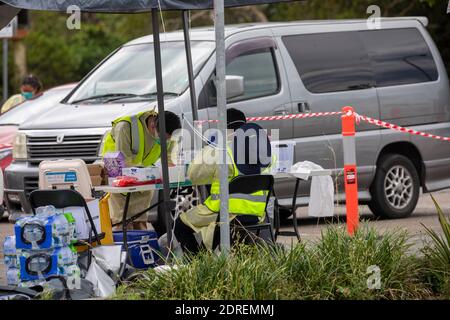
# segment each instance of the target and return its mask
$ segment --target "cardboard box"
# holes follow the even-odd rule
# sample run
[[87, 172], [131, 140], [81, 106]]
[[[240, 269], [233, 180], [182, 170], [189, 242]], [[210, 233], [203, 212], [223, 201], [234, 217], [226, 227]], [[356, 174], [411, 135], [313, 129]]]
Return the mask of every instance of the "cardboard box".
[[160, 179], [161, 175], [160, 174], [159, 168], [155, 166], [150, 166], [152, 167], [147, 167], [143, 168], [135, 167], [123, 168], [122, 171], [122, 175], [125, 176], [134, 177], [138, 179], [138, 181], [148, 181]]
[[90, 179], [91, 177], [92, 186], [98, 186], [102, 185], [102, 182], [103, 178], [99, 175], [95, 176], [91, 176]]
[[103, 165], [101, 164], [87, 164], [87, 166], [90, 176], [101, 176], [103, 169]]

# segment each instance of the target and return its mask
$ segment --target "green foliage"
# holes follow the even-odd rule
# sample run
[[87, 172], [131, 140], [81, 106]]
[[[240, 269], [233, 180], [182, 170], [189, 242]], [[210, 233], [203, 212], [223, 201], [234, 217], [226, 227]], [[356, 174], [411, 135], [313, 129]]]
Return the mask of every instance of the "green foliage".
[[47, 13], [32, 14], [33, 22], [32, 27], [26, 40], [28, 67], [29, 71], [35, 74], [42, 79], [43, 84], [47, 88], [60, 84], [71, 82], [77, 82], [108, 54], [122, 43], [122, 39], [118, 36], [110, 33], [104, 23], [100, 21], [93, 23], [86, 22], [82, 24], [80, 31], [66, 29], [66, 22], [67, 16], [54, 13]]
[[425, 256], [425, 260], [427, 264], [427, 274], [428, 279], [436, 291], [443, 294], [449, 298], [450, 296], [450, 220], [445, 215], [437, 202], [433, 196], [431, 196], [436, 208], [438, 215], [440, 224], [442, 231], [442, 235], [428, 227], [424, 226], [434, 245], [425, 247], [423, 251]]
[[[79, 81], [98, 63], [115, 49], [129, 40], [152, 33], [150, 14], [135, 14], [131, 15], [115, 14], [82, 14], [81, 30], [68, 30], [66, 26], [67, 15], [47, 12], [30, 12], [31, 26], [29, 36], [25, 38], [27, 49], [27, 57], [28, 71], [34, 73], [40, 77], [46, 88], [65, 83]], [[450, 74], [450, 34], [447, 30], [450, 26], [450, 20], [446, 12], [447, 0], [423, 0], [419, 1], [397, 0], [361, 0], [357, 1], [349, 0], [324, 0], [322, 1], [309, 1], [244, 7], [226, 10], [226, 24], [268, 21], [285, 21], [315, 19], [335, 19], [366, 18], [370, 15], [366, 13], [368, 6], [374, 4], [380, 6], [383, 16], [410, 16], [414, 15], [427, 16], [431, 22], [428, 29], [435, 40]], [[181, 12], [163, 12], [163, 18], [166, 31], [181, 29]], [[211, 11], [191, 11], [192, 27], [213, 24]], [[20, 79], [15, 74], [13, 59], [10, 59], [10, 75], [11, 83], [10, 94], [18, 90]], [[11, 46], [11, 53], [15, 49]]]
[[[319, 242], [308, 245], [300, 243], [289, 251], [279, 247], [255, 246], [236, 246], [228, 258], [205, 252], [183, 263], [179, 262], [177, 270], [156, 273], [153, 269], [143, 274], [138, 281], [120, 287], [115, 299], [295, 299], [414, 299], [427, 297], [429, 293], [425, 285], [418, 283], [421, 277], [419, 261], [407, 255], [408, 247], [406, 234], [397, 232], [381, 236], [371, 229], [363, 227], [353, 237], [349, 237], [344, 229], [331, 226], [323, 235]], [[367, 282], [369, 277], [368, 268], [375, 265], [381, 269], [381, 289], [369, 289]]]

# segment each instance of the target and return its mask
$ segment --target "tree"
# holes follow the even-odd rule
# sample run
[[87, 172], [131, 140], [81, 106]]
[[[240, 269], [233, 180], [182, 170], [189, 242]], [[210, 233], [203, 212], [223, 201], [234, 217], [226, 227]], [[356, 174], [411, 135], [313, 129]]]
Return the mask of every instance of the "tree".
[[[67, 15], [55, 13], [34, 11], [30, 13], [31, 27], [29, 35], [26, 39], [28, 70], [39, 76], [47, 88], [55, 85], [79, 81], [98, 63], [115, 49], [124, 43], [135, 38], [152, 33], [150, 13], [129, 15], [115, 14], [82, 14], [81, 30], [67, 30], [66, 25]], [[362, 0], [358, 1], [350, 0], [310, 0], [283, 4], [263, 5], [226, 9], [226, 24], [232, 24], [253, 22], [302, 20], [313, 19], [336, 19], [365, 18], [369, 16], [366, 12], [368, 6], [375, 3], [381, 7], [382, 16], [400, 16], [413, 15], [428, 16], [430, 23], [428, 29], [438, 46], [450, 74], [450, 36], [448, 32], [450, 25], [450, 19], [446, 12], [447, 0], [423, 0], [419, 1], [401, 0]], [[190, 12], [191, 27], [211, 26], [213, 22], [213, 15], [211, 10]], [[161, 30], [172, 31], [182, 28], [181, 14], [177, 11], [162, 12], [164, 26]], [[17, 89], [20, 79], [14, 79], [15, 89]], [[12, 78], [14, 73], [11, 67]]]

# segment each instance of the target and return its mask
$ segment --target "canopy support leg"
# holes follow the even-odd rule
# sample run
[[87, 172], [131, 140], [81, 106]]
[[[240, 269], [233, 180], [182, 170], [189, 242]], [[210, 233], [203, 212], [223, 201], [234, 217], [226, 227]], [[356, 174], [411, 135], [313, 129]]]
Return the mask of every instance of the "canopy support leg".
[[170, 193], [168, 163], [168, 157], [165, 120], [164, 98], [164, 94], [162, 73], [161, 52], [160, 33], [159, 26], [158, 9], [152, 9], [151, 13], [152, 17], [153, 35], [154, 41], [155, 71], [156, 77], [157, 97], [159, 120], [159, 132], [161, 147], [161, 161], [163, 184], [163, 202], [162, 206], [165, 218], [167, 230], [167, 238], [169, 250], [171, 249], [173, 220], [170, 210], [169, 212]]

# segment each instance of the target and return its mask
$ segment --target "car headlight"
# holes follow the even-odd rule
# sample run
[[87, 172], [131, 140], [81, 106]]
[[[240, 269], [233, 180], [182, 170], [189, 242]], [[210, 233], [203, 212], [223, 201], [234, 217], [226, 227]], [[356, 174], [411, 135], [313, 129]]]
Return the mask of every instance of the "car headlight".
[[101, 143], [98, 150], [98, 157], [102, 157], [103, 155], [103, 150], [105, 142], [105, 141], [107, 137], [111, 131], [112, 130], [108, 130], [108, 132], [107, 130], [103, 136]]
[[26, 134], [22, 133], [18, 133], [15, 138], [13, 146], [13, 159], [16, 160], [20, 160], [27, 159], [27, 146], [26, 142], [27, 142]]
[[0, 161], [9, 156], [12, 154], [12, 149], [4, 149], [6, 150], [1, 150], [0, 153]]

